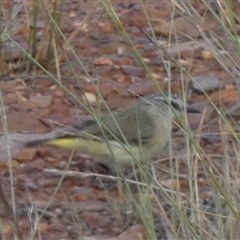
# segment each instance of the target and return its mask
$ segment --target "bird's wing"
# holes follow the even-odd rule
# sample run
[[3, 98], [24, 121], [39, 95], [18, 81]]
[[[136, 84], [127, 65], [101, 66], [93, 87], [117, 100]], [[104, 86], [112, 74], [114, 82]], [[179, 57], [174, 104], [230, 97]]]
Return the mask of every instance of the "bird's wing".
[[148, 105], [141, 105], [137, 104], [135, 108], [131, 106], [131, 107], [124, 108], [118, 111], [112, 112], [112, 114], [108, 114], [102, 117], [98, 123], [94, 120], [87, 121], [84, 125], [75, 128], [88, 134], [101, 139], [116, 140], [116, 138], [125, 143], [127, 142], [131, 144], [137, 144], [146, 142], [152, 135], [155, 129], [154, 119], [150, 116], [148, 110], [147, 112], [147, 107], [151, 107]]

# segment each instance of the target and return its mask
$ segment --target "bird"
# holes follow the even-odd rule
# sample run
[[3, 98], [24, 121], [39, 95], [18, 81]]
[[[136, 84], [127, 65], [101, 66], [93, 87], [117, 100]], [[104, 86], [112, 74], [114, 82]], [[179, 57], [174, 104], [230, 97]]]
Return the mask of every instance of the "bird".
[[161, 94], [157, 92], [146, 96], [138, 98], [134, 104], [106, 114], [96, 119], [90, 120], [78, 125], [72, 127], [68, 130], [50, 139], [44, 139], [31, 141], [27, 142], [26, 146], [33, 146], [42, 144], [55, 146], [71, 150], [75, 150], [84, 153], [90, 154], [98, 164], [105, 166], [111, 172], [115, 173], [119, 168], [123, 169], [136, 166], [137, 164], [146, 163], [159, 156], [170, 140], [172, 129], [172, 121], [178, 116], [184, 112], [184, 108], [188, 113], [200, 113], [197, 109], [185, 105], [182, 100], [175, 95]]

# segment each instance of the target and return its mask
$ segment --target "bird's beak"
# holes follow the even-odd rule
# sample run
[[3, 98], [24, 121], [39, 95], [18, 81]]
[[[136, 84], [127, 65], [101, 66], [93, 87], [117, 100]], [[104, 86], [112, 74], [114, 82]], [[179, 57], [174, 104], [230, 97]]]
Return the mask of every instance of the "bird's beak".
[[186, 111], [189, 113], [200, 113], [202, 112], [192, 107], [187, 106]]

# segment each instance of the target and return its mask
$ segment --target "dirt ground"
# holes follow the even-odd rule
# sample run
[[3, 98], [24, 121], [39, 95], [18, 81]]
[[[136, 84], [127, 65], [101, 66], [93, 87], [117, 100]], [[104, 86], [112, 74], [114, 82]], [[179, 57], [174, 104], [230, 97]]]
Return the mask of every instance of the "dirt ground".
[[[41, 236], [41, 239], [78, 239], [83, 236], [87, 239], [137, 239], [137, 234], [141, 233], [144, 239], [149, 239], [145, 227], [132, 211], [129, 215], [127, 198], [120, 191], [115, 180], [106, 191], [95, 177], [91, 175], [94, 163], [89, 155], [78, 153], [71, 157], [71, 152], [51, 147], [38, 146], [29, 148], [22, 148], [14, 154], [12, 163], [18, 227], [24, 240], [30, 233], [30, 229], [37, 225], [38, 217], [42, 216], [35, 236]], [[170, 5], [155, 1], [144, 4], [157, 39], [161, 42], [167, 41], [171, 33], [168, 25], [173, 21], [176, 29], [171, 46], [163, 45], [169, 57], [188, 69], [192, 77], [198, 82], [199, 86], [194, 85], [188, 75], [172, 64], [171, 69], [171, 88], [174, 93], [181, 95], [183, 85], [188, 86], [189, 97], [188, 104], [201, 111], [201, 114], [189, 114], [189, 124], [197, 136], [201, 124], [206, 127], [201, 128], [200, 142], [207, 155], [213, 154], [221, 156], [223, 152], [221, 138], [213, 134], [219, 131], [219, 125], [215, 122], [205, 125], [217, 116], [216, 112], [200, 89], [207, 87], [203, 84], [209, 82], [209, 96], [218, 106], [227, 107], [234, 105], [239, 96], [234, 86], [234, 80], [231, 75], [224, 71], [210, 53], [198, 30], [181, 16], [176, 15], [172, 21], [170, 14]], [[63, 22], [61, 30], [66, 36], [70, 36], [82, 22], [81, 28], [71, 42], [71, 45], [97, 86], [112, 111], [128, 105], [134, 101], [131, 91], [143, 96], [156, 91], [156, 88], [132, 54], [130, 50], [99, 4], [94, 1], [81, 1], [69, 0], [63, 4]], [[41, 70], [37, 70], [35, 75], [25, 73], [24, 66], [22, 72], [18, 69], [7, 74], [1, 74], [0, 83], [5, 110], [9, 136], [19, 139], [37, 138], [42, 135], [50, 133], [55, 129], [76, 124], [80, 119], [88, 117], [88, 112], [68, 93]], [[161, 53], [151, 41], [151, 32], [141, 4], [129, 1], [116, 1], [114, 5], [121, 22], [161, 87], [167, 91], [169, 80]], [[63, 58], [60, 63], [61, 82], [76, 98], [83, 102], [83, 93], [86, 93], [91, 106], [98, 112], [99, 106], [96, 90], [70, 50], [66, 50], [69, 63]], [[174, 124], [173, 133], [173, 152], [177, 157], [181, 176], [187, 176], [186, 158], [182, 131]], [[10, 181], [6, 147], [3, 143], [0, 151], [1, 195], [11, 203]], [[11, 212], [5, 202], [0, 200], [0, 211], [3, 227], [8, 239], [12, 238], [13, 230]], [[199, 193], [202, 200], [212, 198], [203, 170], [199, 166]], [[204, 17], [212, 31], [219, 31], [218, 26], [210, 14], [204, 12], [204, 6], [195, 0], [196, 11], [205, 13]], [[13, 37], [21, 46], [26, 45], [26, 36], [27, 26], [23, 26], [22, 30]], [[23, 56], [22, 52], [14, 49], [8, 63], [21, 64]], [[168, 148], [157, 160], [163, 169], [169, 169]], [[159, 239], [164, 239], [165, 235], [161, 220], [156, 215], [156, 227]], [[169, 175], [163, 171], [159, 180], [166, 189], [171, 185]], [[180, 191], [185, 192], [188, 188], [187, 177], [178, 178]], [[66, 170], [85, 173], [90, 175], [64, 176], [61, 171]], [[39, 32], [43, 31], [46, 26], [44, 21], [39, 21]], [[44, 65], [44, 50], [38, 61]], [[101, 104], [101, 114], [107, 111], [105, 106]], [[219, 157], [212, 157], [212, 161], [219, 162]], [[19, 18], [25, 13], [19, 12]], [[74, 74], [69, 64], [74, 67]], [[1, 132], [5, 131], [2, 123]], [[53, 65], [51, 71], [55, 74]], [[237, 122], [239, 117], [236, 111]]]

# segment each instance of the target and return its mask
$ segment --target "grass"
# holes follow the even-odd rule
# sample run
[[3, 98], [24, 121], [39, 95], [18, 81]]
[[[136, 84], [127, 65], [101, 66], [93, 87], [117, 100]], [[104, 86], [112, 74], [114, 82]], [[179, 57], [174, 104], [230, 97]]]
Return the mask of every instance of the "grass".
[[[207, 132], [208, 124], [204, 122], [204, 115], [197, 132], [192, 132], [189, 126], [186, 114], [177, 121], [183, 132], [182, 136], [185, 148], [185, 156], [179, 155], [173, 147], [175, 140], [171, 139], [167, 158], [169, 164], [162, 166], [161, 162], [157, 161], [146, 168], [140, 164], [137, 168], [138, 172], [135, 181], [127, 179], [119, 189], [127, 196], [127, 201], [136, 222], [142, 223], [147, 230], [149, 239], [218, 239], [240, 239], [239, 224], [239, 162], [239, 121], [231, 115], [235, 110], [225, 109], [213, 102], [209, 92], [202, 92], [215, 110], [217, 116], [212, 120], [218, 125], [216, 134], [220, 136], [220, 147], [216, 148], [220, 153], [208, 149], [204, 149], [202, 145], [202, 134]], [[70, 51], [76, 61], [97, 92], [100, 100], [111, 115], [110, 109], [99, 91], [99, 87], [85, 67], [83, 60], [78, 55], [72, 44], [74, 39], [81, 33], [83, 24], [87, 24], [99, 9], [105, 14], [129, 48], [136, 61], [156, 87], [156, 91], [163, 92], [149, 67], [127, 29], [123, 24], [112, 2], [105, 0], [99, 0], [100, 5], [93, 4], [92, 12], [88, 13], [78, 28], [67, 36], [61, 30], [63, 16], [65, 13], [63, 9], [64, 2], [33, 1], [31, 9], [26, 5], [21, 5], [24, 14], [20, 15], [28, 34], [27, 40], [28, 50], [23, 49], [14, 38], [19, 31], [23, 30], [23, 25], [19, 24], [19, 8], [12, 6], [11, 21], [6, 25], [8, 18], [4, 14], [4, 5], [1, 6], [1, 22], [4, 27], [2, 31], [0, 46], [9, 41], [16, 45], [25, 54], [21, 62], [27, 66], [23, 72], [19, 69], [19, 74], [35, 74], [40, 71], [64, 89], [75, 101], [98, 121], [101, 121], [91, 105], [87, 105], [72, 93], [61, 79], [62, 75], [61, 66], [62, 62], [67, 62], [76, 81], [81, 86], [81, 80], [66, 52]], [[172, 2], [172, 11], [169, 16], [173, 24], [176, 15], [184, 16], [188, 19], [202, 19], [201, 25], [197, 22], [191, 22], [200, 32], [201, 37], [221, 68], [232, 76], [235, 86], [239, 90], [239, 40], [237, 26], [239, 18], [233, 6], [237, 1], [216, 1], [214, 6], [203, 0], [201, 0], [206, 12], [199, 14], [189, 2]], [[180, 75], [181, 94], [186, 102], [188, 98], [188, 93], [191, 89], [192, 73], [192, 65], [185, 69], [178, 60], [170, 56], [161, 45], [157, 42], [153, 27], [144, 2], [139, 1], [149, 25], [151, 36], [145, 35], [150, 44], [154, 45], [164, 63], [164, 68], [168, 81], [168, 91], [171, 92], [173, 73], [173, 67], [179, 71]], [[13, 170], [11, 166], [11, 158], [9, 153], [9, 169], [11, 189], [10, 213], [13, 224], [16, 228], [15, 239], [22, 239], [18, 226]], [[28, 239], [34, 239], [41, 216], [36, 215], [29, 221], [34, 223], [29, 231]], [[7, 140], [8, 130], [3, 100], [1, 96], [1, 116], [4, 133]], [[215, 32], [203, 18], [209, 13], [216, 21], [219, 31]], [[39, 20], [43, 20], [45, 25], [40, 38], [36, 27]], [[169, 36], [168, 45], [175, 41], [178, 45], [178, 32]], [[121, 207], [112, 211], [117, 215], [119, 219], [124, 219], [124, 213]], [[2, 68], [1, 71], [8, 72], [8, 62], [0, 58]], [[63, 178], [67, 175], [67, 171], [55, 190], [59, 191]], [[2, 239], [7, 239], [1, 226]], [[55, 194], [48, 197], [50, 205]], [[140, 27], [136, 26], [139, 31], [144, 34]], [[209, 198], [202, 196], [209, 193]], [[185, 37], [198, 41], [190, 36]], [[0, 218], [0, 225], [3, 226], [3, 222]], [[6, 200], [3, 193], [1, 199]], [[125, 178], [121, 174], [120, 179]], [[174, 25], [171, 32], [175, 30]], [[161, 229], [162, 233], [156, 230]]]

